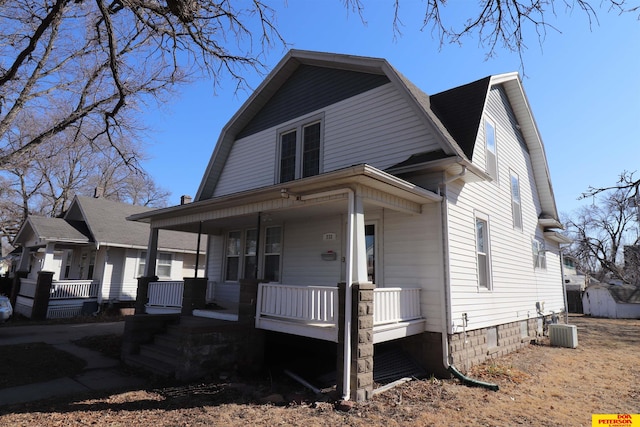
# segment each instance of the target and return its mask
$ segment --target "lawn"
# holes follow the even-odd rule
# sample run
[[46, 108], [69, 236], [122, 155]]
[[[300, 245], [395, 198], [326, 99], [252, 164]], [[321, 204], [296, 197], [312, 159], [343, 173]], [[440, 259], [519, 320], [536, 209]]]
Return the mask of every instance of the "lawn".
[[189, 384], [176, 384], [105, 394], [96, 394], [0, 408], [0, 426], [39, 425], [75, 425], [238, 426], [269, 426], [276, 425], [299, 426], [504, 426], [524, 425], [535, 426], [591, 426], [591, 414], [639, 413], [640, 404], [640, 320], [615, 320], [572, 317], [569, 322], [578, 326], [579, 347], [574, 349], [552, 347], [547, 344], [529, 346], [522, 350], [474, 368], [468, 375], [501, 386], [499, 391], [467, 387], [452, 379], [443, 380], [429, 379], [412, 381], [375, 396], [371, 401], [354, 405], [348, 412], [337, 410], [332, 401], [314, 396], [301, 386], [266, 372], [262, 377], [229, 379]]

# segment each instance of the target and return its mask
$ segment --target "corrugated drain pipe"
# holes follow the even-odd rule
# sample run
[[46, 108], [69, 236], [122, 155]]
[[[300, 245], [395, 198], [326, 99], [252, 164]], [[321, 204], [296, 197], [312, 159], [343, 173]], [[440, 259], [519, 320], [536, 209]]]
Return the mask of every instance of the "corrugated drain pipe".
[[439, 188], [439, 192], [442, 197], [441, 208], [442, 235], [444, 270], [444, 288], [442, 294], [442, 302], [443, 306], [442, 315], [442, 341], [443, 363], [444, 367], [465, 385], [483, 387], [495, 391], [499, 391], [499, 386], [496, 384], [489, 383], [467, 377], [457, 370], [453, 365], [449, 363], [449, 356], [448, 325], [450, 324], [451, 314], [449, 313], [450, 287], [448, 269], [449, 264], [447, 235], [448, 226], [447, 207], [447, 198], [446, 185], [451, 182], [465, 175], [466, 169], [463, 164], [463, 169], [461, 173], [443, 181]]
[[499, 391], [499, 385], [495, 384], [473, 379], [466, 376], [458, 371], [453, 365], [449, 365], [448, 370], [450, 372], [465, 385], [472, 386], [483, 387], [489, 389], [493, 391]]

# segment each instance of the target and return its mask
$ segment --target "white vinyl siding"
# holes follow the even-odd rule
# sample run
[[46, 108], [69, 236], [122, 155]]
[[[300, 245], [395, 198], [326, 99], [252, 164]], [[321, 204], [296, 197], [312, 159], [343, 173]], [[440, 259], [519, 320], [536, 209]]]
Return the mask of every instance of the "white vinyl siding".
[[[467, 313], [469, 321], [468, 329], [486, 327], [525, 319], [536, 316], [535, 302], [544, 301], [546, 311], [560, 312], [564, 306], [559, 260], [558, 244], [546, 240], [546, 270], [534, 268], [532, 261], [531, 236], [544, 241], [543, 231], [537, 223], [541, 210], [533, 176], [530, 156], [505, 105], [505, 100], [498, 90], [492, 89], [488, 100], [488, 110], [500, 132], [499, 148], [500, 164], [506, 166], [498, 169], [498, 185], [485, 181], [462, 183], [457, 181], [447, 185], [447, 204], [449, 263], [453, 329], [460, 332], [462, 323], [462, 313]], [[493, 292], [478, 292], [476, 274], [476, 251], [474, 239], [474, 216], [477, 211], [490, 213], [491, 260]], [[519, 177], [522, 221], [522, 231], [513, 228], [512, 197], [510, 181], [510, 170]], [[474, 163], [485, 154], [484, 143], [478, 143], [473, 154]], [[479, 142], [483, 141], [483, 135], [478, 135]]]
[[[325, 286], [336, 286], [341, 279], [341, 274], [343, 250], [342, 245], [343, 238], [341, 216], [337, 215], [328, 218], [312, 217], [302, 221], [290, 221], [285, 224], [284, 231], [282, 270], [282, 284]], [[321, 254], [331, 251], [337, 254], [336, 260], [323, 260]], [[334, 233], [336, 236], [335, 240], [327, 241], [322, 238], [327, 233]]]
[[440, 203], [423, 205], [423, 213], [419, 215], [408, 215], [393, 211], [385, 210], [382, 225], [382, 244], [384, 267], [382, 272], [384, 287], [421, 288], [421, 307], [422, 313], [426, 320], [426, 331], [441, 332], [442, 324], [442, 315], [444, 272], [443, 261], [441, 213]]
[[241, 191], [272, 185], [276, 182], [278, 158], [278, 133], [297, 123], [312, 121], [320, 114], [324, 114], [322, 125], [323, 136], [322, 157], [320, 163], [320, 173], [336, 170], [356, 164], [366, 163], [382, 170], [405, 160], [413, 154], [442, 148], [421, 119], [416, 116], [414, 108], [394, 88], [390, 83], [291, 121], [235, 141], [214, 193], [214, 197]]

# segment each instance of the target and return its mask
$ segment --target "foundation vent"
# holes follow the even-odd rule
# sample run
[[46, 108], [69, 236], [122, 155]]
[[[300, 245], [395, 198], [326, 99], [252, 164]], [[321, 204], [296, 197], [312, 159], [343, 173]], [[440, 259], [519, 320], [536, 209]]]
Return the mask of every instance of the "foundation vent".
[[577, 328], [575, 325], [555, 324], [549, 324], [549, 333], [550, 343], [552, 346], [556, 346], [570, 348], [576, 348], [578, 344]]

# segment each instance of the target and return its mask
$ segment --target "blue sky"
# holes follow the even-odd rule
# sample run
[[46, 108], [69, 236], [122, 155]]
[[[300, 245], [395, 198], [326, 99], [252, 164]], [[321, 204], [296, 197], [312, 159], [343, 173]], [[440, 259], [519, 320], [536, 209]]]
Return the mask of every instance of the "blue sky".
[[[588, 201], [576, 200], [587, 187], [613, 185], [622, 171], [640, 170], [640, 24], [637, 13], [621, 15], [596, 8], [599, 22], [591, 24], [582, 12], [565, 13], [563, 6], [547, 19], [562, 32], [549, 30], [541, 46], [535, 33], [527, 32], [525, 42], [528, 47], [523, 53], [524, 73], [523, 83], [544, 143], [559, 212], [570, 213]], [[392, 1], [368, 1], [364, 13], [367, 23], [363, 24], [358, 15], [345, 9], [341, 0], [305, 1], [274, 2], [279, 30], [292, 48], [385, 58], [397, 69], [429, 95], [494, 74], [523, 70], [517, 54], [500, 49], [493, 58], [485, 59], [486, 52], [474, 38], [463, 39], [463, 45], [441, 45], [429, 29], [421, 31], [424, 4], [416, 1], [401, 2], [402, 35], [394, 37], [392, 26]], [[170, 204], [178, 204], [181, 194], [195, 195], [221, 129], [251, 93], [236, 91], [231, 81], [222, 81], [215, 91], [210, 81], [202, 80], [180, 88], [179, 95], [160, 108], [148, 108], [141, 117], [150, 130], [148, 137], [150, 159], [143, 164], [159, 185], [171, 192]], [[279, 47], [269, 51], [265, 61], [270, 71], [287, 52]], [[448, 10], [452, 25], [463, 23], [465, 17], [461, 10]], [[255, 88], [264, 78], [255, 72], [247, 72], [246, 79]]]

